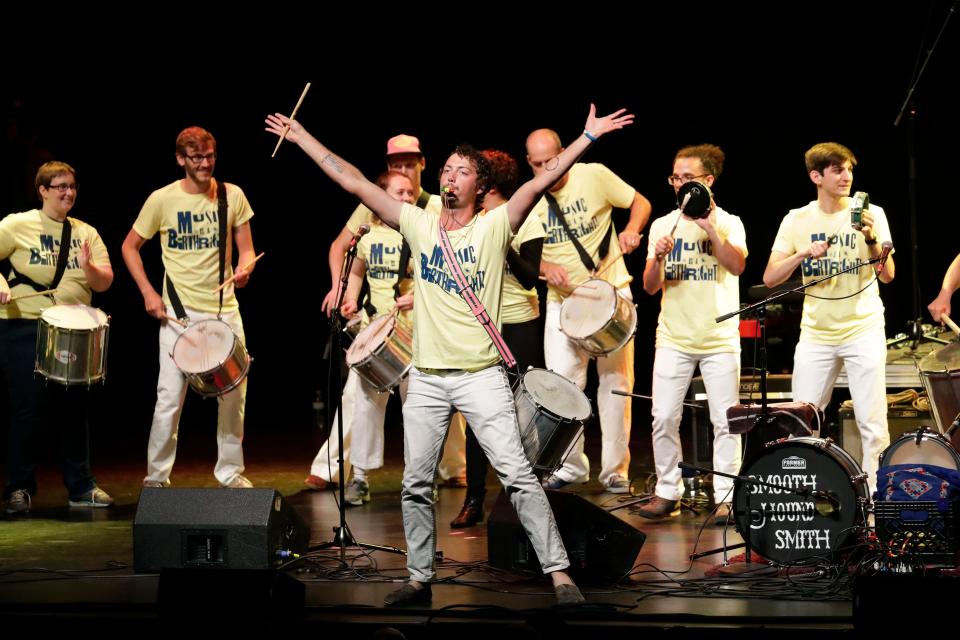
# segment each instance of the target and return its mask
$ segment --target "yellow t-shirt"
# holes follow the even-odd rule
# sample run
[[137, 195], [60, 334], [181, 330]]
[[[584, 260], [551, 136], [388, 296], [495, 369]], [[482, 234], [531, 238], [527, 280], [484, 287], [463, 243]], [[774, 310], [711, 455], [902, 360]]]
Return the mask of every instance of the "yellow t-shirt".
[[[675, 247], [665, 258], [665, 280], [663, 286], [656, 340], [656, 347], [669, 347], [687, 353], [704, 354], [740, 351], [739, 323], [737, 316], [716, 324], [715, 317], [739, 309], [739, 278], [723, 268], [713, 254], [713, 248], [706, 232], [691, 220], [682, 218], [679, 209], [654, 220], [650, 227], [647, 259], [655, 259], [657, 240], [669, 234], [675, 223], [680, 218], [674, 233]], [[715, 225], [719, 236], [731, 244], [747, 250], [745, 231], [740, 219], [717, 207], [715, 211]]]
[[[215, 314], [219, 307], [219, 294], [212, 293], [219, 285], [219, 227], [217, 198], [208, 194], [191, 194], [184, 191], [179, 180], [151, 193], [132, 227], [142, 238], [149, 239], [160, 231], [163, 264], [175, 287], [180, 300], [186, 308]], [[242, 190], [232, 183], [227, 183], [228, 229], [236, 228], [250, 221], [254, 214]], [[239, 308], [232, 284], [223, 289], [223, 311], [235, 311]], [[228, 244], [224, 279], [232, 277], [232, 245]], [[169, 305], [166, 281], [164, 277], [163, 300]], [[233, 234], [228, 232], [231, 243]]]
[[[367, 207], [361, 202], [355, 209], [346, 223], [346, 227], [352, 234], [356, 234], [362, 224], [370, 224], [378, 217]], [[438, 195], [431, 195], [425, 209], [439, 214], [442, 207], [442, 201]]]
[[[572, 166], [566, 183], [560, 190], [549, 193], [556, 199], [571, 230], [578, 238], [586, 251], [599, 267], [599, 248], [612, 223], [611, 211], [613, 207], [629, 208], [635, 196], [636, 190], [602, 164], [591, 163], [585, 164], [577, 163]], [[542, 198], [531, 214], [540, 217], [546, 231], [542, 259], [563, 266], [567, 269], [571, 283], [578, 285], [588, 281], [590, 275], [561, 223], [549, 209], [546, 198]], [[629, 275], [622, 259], [616, 257], [620, 252], [616, 229], [613, 230], [607, 255], [607, 260], [615, 259], [616, 263], [604, 272], [601, 277], [619, 288], [624, 286]], [[548, 302], [562, 302], [561, 293], [554, 287], [548, 286]]]
[[395, 308], [394, 285], [398, 279], [400, 256], [403, 238], [400, 233], [382, 223], [372, 223], [370, 232], [363, 236], [358, 243], [358, 258], [364, 262], [366, 270], [365, 277], [369, 283], [370, 293], [370, 303], [376, 308], [378, 316], [390, 312]]
[[[508, 262], [503, 284], [502, 319], [503, 324], [516, 324], [529, 321], [539, 317], [539, 301], [536, 288], [524, 289], [516, 277], [512, 274]], [[525, 242], [545, 237], [545, 232], [538, 216], [528, 215], [518, 231], [511, 244], [512, 249], [519, 252], [521, 245]]]
[[[805, 296], [801, 324], [801, 341], [830, 345], [839, 345], [884, 326], [884, 308], [877, 285], [865, 286], [875, 278], [875, 272], [871, 265], [828, 280], [805, 291], [805, 293], [834, 299], [826, 300]], [[830, 214], [821, 210], [816, 200], [802, 208], [791, 210], [782, 221], [772, 249], [790, 256], [801, 251], [817, 240], [833, 241], [823, 257], [816, 259], [805, 258], [800, 267], [804, 283], [870, 259], [870, 252], [861, 233], [851, 228], [849, 208]], [[874, 235], [880, 243], [891, 241], [889, 226], [883, 209], [871, 203], [870, 210], [874, 217]]]
[[[38, 209], [25, 212], [9, 214], [0, 221], [0, 260], [9, 258], [12, 268], [41, 285], [52, 283], [55, 274], [63, 223], [55, 221]], [[67, 221], [72, 225], [70, 246], [66, 268], [54, 296], [57, 304], [90, 304], [92, 293], [79, 262], [79, 255], [84, 242], [88, 242], [91, 250], [91, 262], [99, 266], [110, 265], [108, 252], [95, 227], [75, 218], [67, 217]], [[43, 311], [54, 304], [47, 296], [37, 296], [0, 305], [0, 319], [38, 319]], [[25, 284], [20, 284], [11, 288], [12, 297], [34, 293], [35, 289]], [[15, 276], [12, 272], [8, 274], [8, 281]]]
[[[490, 338], [459, 293], [457, 285], [443, 257], [439, 242], [438, 227], [439, 215], [404, 203], [400, 218], [400, 230], [410, 246], [414, 269], [415, 297], [413, 330], [414, 365], [419, 368], [477, 370], [496, 364], [500, 357]], [[465, 275], [496, 327], [500, 328], [502, 289], [506, 251], [513, 236], [505, 204], [481, 216], [477, 215], [467, 227], [447, 232], [450, 242]]]

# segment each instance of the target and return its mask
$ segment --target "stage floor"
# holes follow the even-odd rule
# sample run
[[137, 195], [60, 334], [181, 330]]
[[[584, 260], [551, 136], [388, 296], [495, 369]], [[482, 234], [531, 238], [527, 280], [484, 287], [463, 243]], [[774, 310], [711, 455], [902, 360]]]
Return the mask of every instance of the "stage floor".
[[[711, 637], [774, 629], [783, 634], [852, 634], [852, 609], [846, 572], [841, 569], [808, 575], [763, 572], [743, 575], [716, 575], [723, 553], [691, 561], [690, 554], [724, 545], [724, 528], [703, 525], [710, 512], [684, 509], [680, 516], [654, 523], [635, 514], [631, 497], [604, 493], [594, 479], [574, 492], [647, 535], [630, 575], [620, 581], [580, 581], [587, 603], [580, 607], [557, 609], [549, 582], [545, 578], [503, 571], [489, 566], [486, 521], [473, 528], [452, 531], [448, 524], [462, 505], [465, 489], [441, 487], [437, 504], [438, 550], [444, 554], [430, 607], [387, 609], [381, 604], [385, 594], [399, 586], [406, 576], [404, 555], [358, 548], [318, 550], [291, 564], [284, 572], [305, 585], [305, 609], [298, 615], [244, 622], [241, 629], [274, 632], [286, 629], [345, 628], [364, 637], [385, 626], [400, 628], [407, 637], [431, 637], [460, 629], [448, 625], [481, 624], [496, 632], [528, 637], [531, 625], [541, 632], [552, 625], [603, 629], [606, 636], [643, 634], [689, 637], [710, 631]], [[135, 622], [141, 634], [169, 637], [171, 620], [158, 605], [158, 574], [134, 574], [132, 526], [138, 503], [142, 463], [130, 461], [130, 443], [115, 443], [94, 456], [99, 483], [114, 495], [118, 503], [111, 509], [69, 509], [55, 466], [44, 464], [39, 477], [41, 489], [28, 516], [0, 519], [0, 614], [8, 626], [26, 625], [53, 630], [87, 628], [106, 638]], [[310, 526], [313, 546], [331, 540], [339, 520], [335, 491], [306, 491], [301, 488], [313, 447], [313, 437], [289, 435], [278, 445], [265, 440], [247, 442], [248, 476], [258, 487], [275, 487]], [[401, 548], [405, 547], [399, 501], [401, 462], [397, 446], [390, 446], [385, 468], [372, 475], [373, 501], [346, 511], [347, 523], [356, 541]], [[184, 447], [173, 476], [177, 487], [216, 486], [211, 471], [214, 453], [194, 435], [194, 446]], [[248, 619], [245, 607], [223, 612], [222, 597], [209, 598], [216, 615], [204, 619], [213, 628]], [[499, 488], [492, 473], [488, 480], [487, 515], [498, 497]], [[729, 545], [742, 540], [732, 529], [725, 533]], [[237, 586], [226, 582], [217, 588], [228, 592]]]

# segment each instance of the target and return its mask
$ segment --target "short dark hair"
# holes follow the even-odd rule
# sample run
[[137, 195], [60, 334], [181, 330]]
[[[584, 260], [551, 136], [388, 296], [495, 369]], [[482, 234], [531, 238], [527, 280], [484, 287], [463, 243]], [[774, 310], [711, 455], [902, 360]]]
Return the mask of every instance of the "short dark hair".
[[696, 158], [700, 160], [708, 174], [718, 178], [722, 172], [725, 158], [725, 154], [719, 146], [711, 144], [701, 144], [682, 148], [677, 153], [674, 160], [681, 158]]
[[188, 147], [201, 148], [207, 143], [211, 145], [214, 151], [216, 151], [216, 141], [212, 134], [203, 128], [196, 126], [192, 126], [181, 131], [176, 140], [176, 154], [186, 157], [189, 152]]
[[818, 143], [810, 148], [805, 154], [805, 161], [807, 172], [816, 171], [823, 174], [826, 169], [831, 166], [842, 166], [845, 162], [849, 161], [852, 166], [857, 166], [857, 161], [852, 151], [844, 145], [834, 142]]
[[49, 188], [52, 181], [57, 176], [69, 174], [73, 176], [76, 183], [76, 172], [73, 167], [66, 163], [57, 161], [49, 161], [40, 166], [35, 177], [35, 187], [39, 197], [39, 187]]
[[[478, 209], [481, 207], [482, 196], [487, 192], [491, 184], [491, 169], [489, 163], [482, 153], [470, 144], [459, 144], [450, 155], [456, 155], [468, 159], [473, 165], [477, 174], [477, 198], [476, 205]], [[438, 179], [442, 179], [443, 166], [438, 173]]]

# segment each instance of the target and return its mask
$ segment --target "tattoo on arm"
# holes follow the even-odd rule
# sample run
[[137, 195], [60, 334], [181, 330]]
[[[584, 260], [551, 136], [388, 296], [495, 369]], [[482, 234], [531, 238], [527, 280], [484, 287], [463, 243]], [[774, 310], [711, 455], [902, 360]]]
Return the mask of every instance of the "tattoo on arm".
[[339, 173], [343, 173], [344, 167], [340, 160], [332, 154], [328, 153], [326, 157], [323, 160], [323, 162], [332, 166], [334, 170]]

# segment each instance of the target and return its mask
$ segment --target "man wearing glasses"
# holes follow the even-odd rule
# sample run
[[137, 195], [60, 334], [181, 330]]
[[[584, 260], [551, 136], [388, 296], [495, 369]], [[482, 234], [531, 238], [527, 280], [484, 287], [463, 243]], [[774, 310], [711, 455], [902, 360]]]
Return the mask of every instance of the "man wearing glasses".
[[[576, 163], [548, 192], [530, 214], [539, 216], [546, 230], [540, 272], [549, 285], [544, 340], [544, 357], [547, 368], [569, 379], [583, 389], [586, 385], [589, 355], [560, 330], [560, 313], [563, 297], [592, 277], [591, 271], [603, 270], [602, 278], [615, 286], [624, 297], [632, 300], [627, 269], [620, 254], [628, 254], [640, 247], [641, 233], [652, 210], [649, 201], [602, 164]], [[597, 398], [602, 436], [601, 470], [598, 478], [606, 490], [613, 493], [627, 493], [629, 489], [629, 439], [631, 427], [630, 403], [626, 397], [610, 394], [613, 389], [633, 391], [633, 338], [622, 349], [596, 360], [599, 382]], [[558, 134], [550, 129], [539, 129], [530, 134], [526, 140], [527, 161], [536, 177], [555, 170], [558, 156], [563, 151]], [[589, 462], [584, 452], [584, 439], [580, 437], [561, 468], [543, 482], [546, 489], [560, 489], [570, 484], [588, 482]], [[614, 207], [630, 209], [630, 217], [625, 229], [616, 237], [611, 213]], [[575, 234], [584, 251], [593, 261], [594, 269], [585, 264], [570, 235]]]
[[[109, 507], [114, 500], [97, 485], [90, 468], [88, 442], [87, 395], [83, 390], [46, 382], [34, 375], [39, 320], [43, 312], [56, 304], [90, 304], [93, 291], [104, 292], [112, 285], [113, 273], [106, 247], [94, 227], [67, 215], [73, 208], [77, 195], [76, 173], [71, 166], [62, 162], [46, 162], [37, 172], [35, 183], [42, 205], [40, 209], [7, 215], [0, 223], [0, 259], [10, 259], [9, 281], [0, 275], [0, 378], [5, 384], [10, 408], [7, 458], [6, 513], [13, 515], [29, 513], [36, 488], [36, 467], [40, 457], [46, 427], [58, 433], [63, 477], [71, 507]], [[35, 294], [52, 289], [53, 293], [46, 297]]]
[[[695, 370], [699, 366], [707, 394], [711, 420], [714, 430], [714, 470], [736, 474], [740, 460], [740, 438], [729, 433], [726, 410], [738, 402], [740, 349], [739, 326], [736, 317], [716, 324], [715, 317], [739, 307], [739, 275], [744, 271], [747, 252], [744, 227], [740, 219], [716, 206], [711, 197], [709, 215], [701, 218], [691, 218], [678, 209], [656, 219], [651, 225], [647, 259], [643, 278], [645, 291], [652, 295], [662, 290], [652, 382], [652, 432], [657, 481], [654, 497], [640, 509], [640, 515], [654, 520], [677, 515], [682, 494], [680, 426], [683, 402]], [[676, 193], [683, 184], [696, 180], [710, 189], [722, 171], [725, 155], [717, 145], [704, 144], [682, 148], [675, 156], [672, 175], [667, 178]], [[715, 475], [713, 487], [717, 508], [713, 522], [718, 525], [726, 524], [730, 513], [732, 480]]]
[[[144, 487], [165, 487], [171, 484], [169, 479], [175, 460], [179, 419], [186, 393], [186, 378], [172, 359], [173, 346], [182, 329], [168, 320], [172, 317], [186, 317], [192, 322], [219, 317], [230, 326], [240, 341], [244, 342], [244, 332], [234, 289], [248, 284], [255, 256], [250, 223], [253, 213], [240, 187], [212, 179], [216, 161], [216, 141], [210, 133], [200, 127], [188, 127], [176, 139], [176, 161], [184, 171], [185, 177], [151, 193], [123, 244], [124, 261], [142, 293], [147, 313], [160, 321], [160, 365], [156, 403], [148, 444], [147, 474], [143, 482]], [[218, 458], [214, 474], [223, 487], [248, 488], [253, 484], [242, 475], [244, 468], [242, 445], [246, 384], [246, 378], [236, 388], [218, 397]], [[161, 235], [161, 251], [166, 272], [162, 297], [156, 291], [147, 276], [140, 253], [142, 246], [159, 231]], [[221, 243], [225, 253], [222, 280], [235, 279], [219, 293], [213, 293], [221, 283]], [[238, 268], [232, 269], [231, 246], [235, 242], [239, 255]], [[221, 225], [220, 218], [225, 213], [227, 222]]]
[[[884, 308], [875, 279], [888, 284], [895, 276], [895, 266], [891, 256], [882, 263], [878, 274], [873, 268], [861, 268], [827, 280], [805, 291], [800, 337], [794, 356], [792, 391], [794, 401], [809, 402], [823, 410], [829, 402], [840, 367], [845, 366], [863, 449], [862, 469], [867, 474], [871, 495], [875, 489], [879, 455], [889, 444], [885, 377], [886, 351]], [[809, 179], [816, 186], [817, 199], [785, 216], [778, 231], [764, 275], [764, 282], [769, 288], [786, 281], [799, 267], [805, 282], [878, 257], [886, 245], [891, 246], [891, 236], [884, 210], [874, 205], [864, 208], [857, 228], [852, 226], [850, 194], [856, 158], [848, 148], [835, 142], [816, 144], [805, 153], [805, 161]]]

